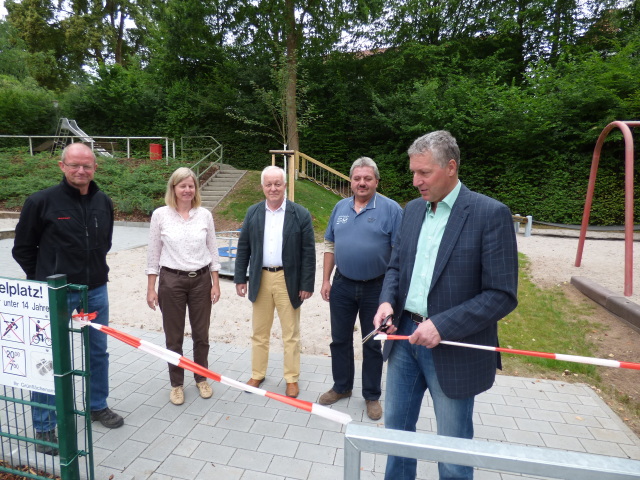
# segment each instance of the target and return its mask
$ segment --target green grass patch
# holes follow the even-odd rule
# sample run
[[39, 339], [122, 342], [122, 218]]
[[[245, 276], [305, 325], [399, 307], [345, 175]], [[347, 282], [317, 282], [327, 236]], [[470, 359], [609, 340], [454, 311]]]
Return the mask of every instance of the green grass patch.
[[260, 172], [248, 171], [236, 185], [231, 193], [220, 202], [215, 211], [217, 217], [222, 217], [237, 222], [242, 222], [249, 207], [265, 198], [260, 184]]
[[[312, 216], [315, 236], [318, 243], [322, 241], [332, 209], [341, 198], [330, 191], [308, 180], [296, 180], [295, 185], [295, 202], [303, 206], [309, 210]], [[220, 217], [237, 222], [242, 222], [247, 210], [252, 205], [265, 199], [260, 183], [260, 172], [249, 171], [238, 183], [231, 194], [224, 199], [216, 209], [216, 217]]]
[[[155, 208], [164, 205], [164, 195], [168, 178], [175, 169], [186, 164], [182, 159], [152, 160], [141, 155], [142, 158], [98, 157], [95, 179], [101, 189], [112, 198], [117, 215], [123, 216], [135, 214], [143, 218], [150, 215]], [[21, 207], [28, 196], [35, 192], [59, 183], [62, 177], [62, 173], [58, 166], [59, 156], [51, 156], [48, 151], [31, 156], [26, 148], [3, 149], [0, 153], [0, 207], [13, 210]], [[298, 180], [295, 184], [296, 189], [295, 200], [309, 210], [313, 218], [316, 241], [322, 240], [331, 211], [340, 197], [308, 180]], [[237, 222], [241, 222], [249, 206], [263, 200], [264, 196], [260, 183], [260, 172], [251, 171], [246, 174], [233, 191], [216, 210], [216, 215]]]
[[[587, 319], [594, 309], [586, 304], [578, 306], [569, 301], [559, 288], [541, 289], [532, 283], [529, 272], [529, 262], [524, 255], [519, 254], [519, 278], [518, 307], [509, 315], [499, 322], [499, 339], [502, 347], [583, 356], [592, 356], [596, 346], [588, 340], [588, 333], [596, 326]], [[591, 377], [595, 380], [599, 379], [596, 368], [592, 365], [510, 354], [502, 354], [506, 374], [515, 371], [530, 371], [533, 366], [560, 373], [566, 370]]]
[[[98, 157], [95, 179], [98, 184], [112, 199], [117, 213], [126, 214], [139, 213], [147, 216], [156, 208], [164, 204], [164, 194], [167, 181], [171, 173], [184, 163], [178, 160], [152, 160], [148, 159]], [[4, 208], [13, 209], [21, 207], [28, 196], [35, 192], [59, 183], [62, 178], [62, 173], [58, 165], [59, 156], [52, 156], [47, 152], [32, 156], [23, 148], [7, 149], [0, 152], [0, 203]]]

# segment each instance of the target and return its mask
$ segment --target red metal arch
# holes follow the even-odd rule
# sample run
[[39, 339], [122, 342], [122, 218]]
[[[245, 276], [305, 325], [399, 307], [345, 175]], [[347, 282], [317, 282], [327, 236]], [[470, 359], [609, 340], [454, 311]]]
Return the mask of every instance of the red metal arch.
[[633, 289], [633, 227], [634, 207], [633, 190], [634, 148], [633, 137], [630, 128], [640, 126], [640, 121], [614, 121], [605, 127], [597, 140], [593, 155], [588, 186], [581, 227], [577, 253], [575, 263], [576, 267], [580, 267], [586, 234], [588, 226], [601, 150], [605, 139], [614, 128], [618, 128], [623, 134], [625, 145], [625, 261], [624, 284], [624, 296], [631, 296]]

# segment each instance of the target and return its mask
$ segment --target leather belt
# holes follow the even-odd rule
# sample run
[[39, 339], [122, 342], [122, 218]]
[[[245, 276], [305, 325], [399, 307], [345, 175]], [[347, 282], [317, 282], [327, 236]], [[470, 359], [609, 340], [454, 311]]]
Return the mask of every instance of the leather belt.
[[171, 273], [181, 276], [187, 276], [191, 278], [197, 277], [197, 276], [206, 272], [209, 271], [209, 266], [205, 266], [198, 270], [194, 271], [185, 271], [173, 269], [166, 267], [161, 267], [161, 268]]
[[283, 270], [284, 267], [282, 266], [278, 266], [280, 267], [262, 267], [262, 269], [271, 272], [277, 272]]
[[428, 320], [428, 318], [418, 314], [405, 310], [404, 309], [404, 314], [405, 314], [410, 317], [413, 322], [417, 324], [420, 324], [427, 320]]
[[354, 282], [361, 283], [376, 282], [384, 279], [385, 275], [386, 274], [383, 274], [377, 277], [371, 279], [365, 280], [357, 280], [347, 277], [340, 272], [338, 270], [337, 273], [347, 280]]

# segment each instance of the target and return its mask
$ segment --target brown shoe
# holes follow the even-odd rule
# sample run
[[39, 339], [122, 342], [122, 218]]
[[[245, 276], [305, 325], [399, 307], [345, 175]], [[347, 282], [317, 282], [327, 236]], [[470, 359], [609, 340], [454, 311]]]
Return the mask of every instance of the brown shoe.
[[377, 400], [366, 400], [367, 415], [370, 419], [375, 421], [380, 419], [382, 416], [382, 408], [380, 402]]
[[348, 391], [344, 393], [338, 393], [331, 389], [320, 396], [318, 403], [321, 405], [331, 405], [335, 403], [339, 400], [345, 398], [351, 397], [353, 391]]
[[297, 398], [299, 394], [299, 389], [298, 384], [297, 382], [293, 382], [291, 383], [287, 383], [286, 392], [286, 396], [294, 398]]
[[259, 388], [261, 384], [265, 381], [265, 378], [258, 380], [251, 378], [246, 384], [252, 387]]

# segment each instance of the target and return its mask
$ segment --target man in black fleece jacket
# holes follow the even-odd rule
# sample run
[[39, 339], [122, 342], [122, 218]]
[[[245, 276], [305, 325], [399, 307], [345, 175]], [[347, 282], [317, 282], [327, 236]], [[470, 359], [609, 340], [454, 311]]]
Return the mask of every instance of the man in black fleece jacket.
[[[97, 165], [94, 153], [89, 147], [81, 143], [73, 143], [63, 150], [59, 164], [64, 176], [60, 184], [35, 193], [25, 201], [15, 233], [15, 239], [12, 253], [14, 258], [24, 271], [29, 280], [45, 281], [48, 276], [56, 274], [66, 274], [69, 283], [88, 285], [88, 311], [99, 313], [94, 321], [108, 326], [109, 312], [107, 285], [109, 268], [106, 262], [106, 256], [111, 247], [114, 218], [112, 200], [101, 191], [93, 180]], [[94, 329], [89, 329], [90, 359], [91, 417], [109, 428], [118, 428], [124, 424], [123, 418], [108, 408], [108, 359], [106, 334]], [[55, 429], [57, 424], [55, 411], [32, 407], [32, 415], [36, 438], [57, 443]], [[79, 291], [68, 291], [68, 305], [70, 313], [81, 308], [81, 296]], [[54, 396], [38, 392], [31, 392], [32, 401], [51, 405], [55, 404]], [[38, 444], [37, 450], [47, 454], [56, 455], [58, 449]]]

